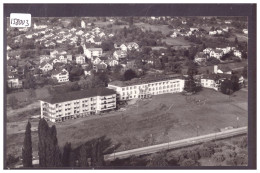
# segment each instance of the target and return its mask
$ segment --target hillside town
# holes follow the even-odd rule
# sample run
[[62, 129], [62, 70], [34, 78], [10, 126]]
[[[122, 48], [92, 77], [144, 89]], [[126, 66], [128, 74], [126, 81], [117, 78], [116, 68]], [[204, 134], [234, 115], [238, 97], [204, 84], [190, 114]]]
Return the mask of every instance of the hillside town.
[[[30, 121], [33, 127], [37, 126], [36, 121], [44, 119], [48, 124], [56, 126], [61, 135], [66, 136], [58, 142], [64, 144], [70, 135], [74, 148], [82, 142], [77, 140], [85, 138], [85, 134], [76, 134], [73, 129], [78, 131], [85, 130], [88, 135], [87, 139], [102, 135], [105, 130], [108, 136], [113, 138], [113, 142], [122, 142], [121, 151], [138, 147], [157, 144], [171, 140], [193, 137], [197, 130], [197, 137], [200, 128], [203, 134], [216, 132], [216, 129], [235, 128], [238, 122], [237, 128], [241, 127], [247, 123], [246, 113], [248, 108], [243, 107], [247, 101], [247, 72], [247, 62], [248, 56], [247, 47], [248, 33], [246, 17], [164, 17], [152, 16], [148, 17], [48, 17], [32, 18], [32, 27], [24, 28], [12, 28], [7, 25], [7, 36], [6, 67], [5, 71], [7, 102], [7, 119], [9, 124]], [[159, 132], [153, 130], [149, 131], [142, 122], [152, 123], [159, 122], [158, 127], [154, 124], [150, 126], [150, 129], [168, 126], [167, 121], [173, 123], [169, 127], [178, 129], [180, 135], [166, 136], [171, 132]], [[196, 113], [203, 117], [185, 120], [178, 116], [183, 115], [188, 116]], [[8, 153], [21, 156], [20, 150], [15, 147], [11, 147]], [[14, 125], [9, 135], [20, 134], [20, 127]], [[112, 125], [113, 120], [105, 122], [107, 118], [114, 118], [117, 117], [123, 121]], [[141, 137], [136, 137], [130, 129], [139, 129]], [[213, 117], [211, 121], [203, 110], [208, 110]], [[83, 124], [97, 120], [98, 126]], [[124, 132], [128, 135], [121, 139], [118, 135]], [[151, 119], [138, 119], [151, 114]], [[184, 136], [180, 134], [183, 129], [187, 130]], [[134, 120], [129, 120], [129, 126], [126, 122], [132, 115]], [[11, 146], [15, 145], [14, 141], [9, 141]], [[86, 128], [96, 129], [90, 132]], [[231, 105], [230, 111], [225, 107]], [[234, 115], [235, 109], [241, 106]], [[233, 122], [227, 118], [238, 120]], [[118, 126], [116, 130], [109, 129]], [[218, 108], [214, 108], [214, 104], [218, 105]], [[226, 115], [223, 120], [221, 114]], [[194, 130], [190, 133], [189, 128]], [[98, 131], [102, 127], [103, 131]], [[121, 128], [121, 124], [125, 126]]]

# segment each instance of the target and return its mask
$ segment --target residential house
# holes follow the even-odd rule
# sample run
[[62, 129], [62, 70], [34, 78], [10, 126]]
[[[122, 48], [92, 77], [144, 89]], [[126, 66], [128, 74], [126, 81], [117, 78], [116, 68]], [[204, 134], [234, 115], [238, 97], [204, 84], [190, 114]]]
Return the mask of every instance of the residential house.
[[177, 37], [177, 33], [175, 32], [173, 32], [170, 36], [170, 37], [175, 38]]
[[47, 62], [42, 62], [39, 67], [43, 72], [47, 72], [53, 69], [53, 65], [51, 63]]
[[237, 57], [241, 59], [242, 59], [242, 53], [238, 50], [234, 50], [233, 54]]
[[91, 60], [95, 57], [100, 57], [101, 56], [103, 52], [102, 48], [86, 48], [85, 45], [83, 47], [84, 53], [88, 59], [92, 59]]
[[222, 50], [215, 49], [210, 52], [210, 57], [216, 57], [214, 58], [221, 59], [219, 58], [223, 57], [224, 54]]
[[52, 76], [50, 77], [57, 79], [58, 83], [68, 82], [69, 80], [69, 74], [67, 70], [65, 69], [58, 69], [60, 70], [56, 70], [52, 71]]
[[40, 63], [47, 61], [49, 61], [50, 60], [50, 56], [48, 55], [41, 55], [40, 58]]
[[203, 50], [203, 53], [206, 54], [210, 54], [210, 53], [212, 50], [212, 48], [207, 48]]
[[216, 35], [217, 33], [217, 31], [209, 31], [209, 35]]
[[11, 72], [8, 72], [7, 70], [7, 84], [9, 88], [22, 88], [22, 81], [20, 80], [19, 79], [16, 74], [15, 74]]
[[248, 34], [248, 29], [244, 29], [242, 30], [244, 34]]
[[122, 50], [116, 50], [113, 54], [114, 57], [118, 60], [122, 58], [125, 58], [127, 56], [127, 52]]
[[120, 46], [121, 50], [125, 51], [130, 50], [138, 50], [139, 49], [139, 45], [138, 44], [134, 42], [129, 42], [131, 43], [127, 43], [123, 44]]
[[107, 62], [108, 65], [113, 67], [114, 66], [118, 65], [119, 64], [117, 60], [115, 59], [108, 59]]
[[217, 74], [230, 74], [231, 76], [232, 72], [232, 69], [227, 66], [222, 66], [214, 65], [214, 73]]
[[98, 57], [97, 57], [91, 62], [95, 65], [96, 65], [100, 63], [101, 61], [102, 60]]
[[79, 64], [84, 64], [85, 62], [85, 56], [81, 54], [77, 54], [79, 55], [75, 55], [76, 63]]
[[206, 62], [206, 61], [208, 57], [207, 55], [202, 52], [200, 52], [196, 54], [194, 59], [194, 63], [195, 62], [199, 64], [203, 63], [201, 62]]

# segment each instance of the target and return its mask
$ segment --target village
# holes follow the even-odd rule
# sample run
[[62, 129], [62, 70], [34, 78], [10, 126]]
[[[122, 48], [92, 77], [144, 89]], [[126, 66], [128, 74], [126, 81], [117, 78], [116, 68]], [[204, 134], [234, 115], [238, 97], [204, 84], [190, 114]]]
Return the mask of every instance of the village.
[[[196, 136], [199, 132], [204, 135], [225, 129], [245, 126], [247, 122], [246, 108], [247, 96], [247, 41], [248, 37], [247, 20], [243, 18], [229, 17], [153, 17], [120, 17], [34, 18], [32, 28], [7, 28], [6, 78], [8, 137], [8, 152], [17, 156], [22, 154], [17, 144], [22, 142], [22, 134], [26, 122], [30, 120], [32, 127], [37, 132], [38, 118], [45, 118], [49, 124], [56, 124], [59, 134], [59, 144], [64, 145], [66, 141], [73, 140], [73, 146], [81, 144], [81, 138], [90, 139], [95, 136], [106, 135], [112, 139], [113, 143], [123, 143], [118, 151], [157, 144], [164, 142]], [[31, 138], [37, 141], [37, 136], [35, 132]], [[34, 155], [36, 155], [36, 146], [33, 146]], [[124, 130], [125, 136], [120, 135]], [[134, 129], [141, 129], [137, 133]], [[16, 140], [11, 140], [16, 136]]]

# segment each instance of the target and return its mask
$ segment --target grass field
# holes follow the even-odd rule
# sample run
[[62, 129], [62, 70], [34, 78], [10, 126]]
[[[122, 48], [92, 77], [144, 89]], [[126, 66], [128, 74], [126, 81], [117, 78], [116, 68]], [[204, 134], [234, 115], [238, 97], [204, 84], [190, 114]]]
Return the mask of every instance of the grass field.
[[166, 35], [171, 31], [173, 30], [169, 28], [168, 29], [168, 25], [151, 25], [147, 23], [135, 23], [135, 25], [139, 27], [142, 27], [146, 30], [150, 30], [151, 28], [151, 31], [160, 31], [165, 35]]
[[188, 48], [192, 45], [191, 44], [190, 42], [186, 40], [182, 37], [171, 38], [167, 37], [166, 39], [162, 39], [163, 42], [166, 42], [166, 44], [173, 46], [177, 48], [179, 47], [180, 48]]
[[[155, 96], [152, 99], [139, 101], [133, 105], [127, 106], [124, 112], [115, 111], [107, 114], [106, 117], [99, 117], [97, 114], [95, 119], [90, 119], [84, 118], [65, 122], [61, 124], [56, 124], [59, 144], [60, 146], [64, 146], [66, 141], [72, 142], [72, 146], [75, 147], [90, 139], [104, 135], [111, 139], [115, 144], [120, 143], [121, 145], [117, 151], [136, 148], [191, 137], [196, 135], [197, 126], [199, 126], [198, 133], [201, 135], [218, 131], [218, 129], [230, 126], [247, 126], [247, 109], [244, 105], [247, 101], [247, 92], [243, 91], [239, 91], [235, 93], [235, 96], [229, 97], [213, 90], [204, 89], [203, 91], [193, 96], [191, 96], [197, 100], [203, 100], [207, 99], [205, 105], [198, 105], [194, 103], [188, 103], [184, 96], [180, 94], [167, 94]], [[23, 139], [23, 133], [7, 135], [6, 144], [8, 154], [9, 153], [21, 154], [20, 150]], [[37, 133], [33, 133], [34, 150], [37, 150]], [[32, 127], [37, 126], [37, 122], [32, 123]], [[239, 121], [237, 121], [237, 117], [239, 117]]]

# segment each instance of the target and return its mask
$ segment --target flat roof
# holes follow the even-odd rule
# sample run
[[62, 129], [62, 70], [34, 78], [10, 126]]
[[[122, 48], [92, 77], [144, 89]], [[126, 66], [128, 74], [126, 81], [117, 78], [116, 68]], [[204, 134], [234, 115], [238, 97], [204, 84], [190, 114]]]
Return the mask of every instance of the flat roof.
[[116, 94], [116, 92], [114, 90], [106, 88], [92, 88], [94, 89], [83, 90], [70, 92], [62, 94], [58, 94], [54, 95], [53, 96], [49, 98], [43, 99], [41, 100], [52, 104], [56, 103], [59, 103], [68, 101], [75, 100], [92, 97], [97, 96], [106, 96], [114, 94]]
[[178, 79], [184, 79], [184, 77], [179, 75], [167, 75], [169, 76], [161, 75], [157, 75], [155, 76], [151, 76], [143, 78], [136, 78], [129, 81], [113, 81], [109, 83], [109, 85], [113, 85], [122, 87], [134, 85], [137, 85], [149, 83], [158, 82], [167, 80]]

